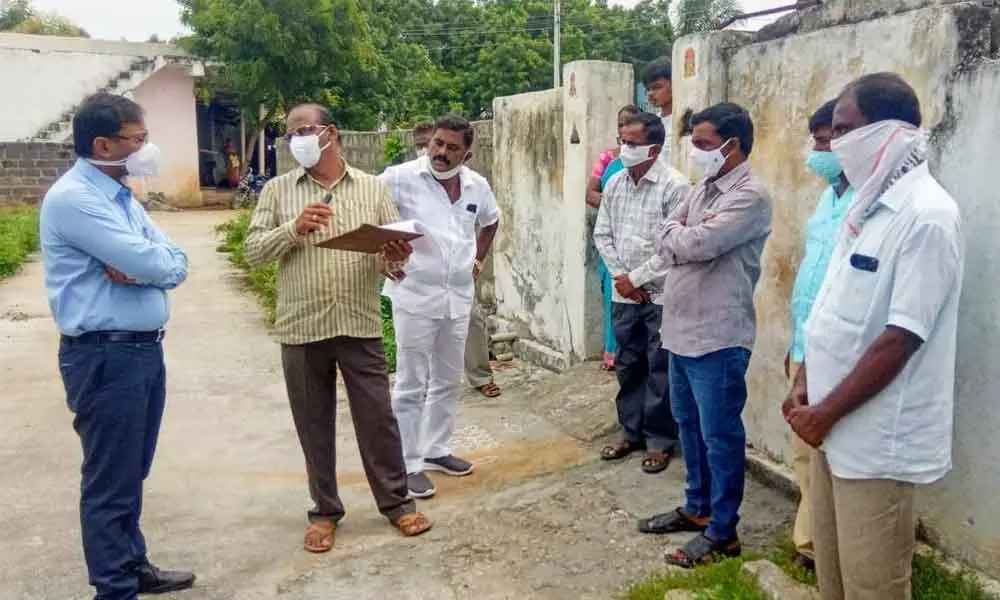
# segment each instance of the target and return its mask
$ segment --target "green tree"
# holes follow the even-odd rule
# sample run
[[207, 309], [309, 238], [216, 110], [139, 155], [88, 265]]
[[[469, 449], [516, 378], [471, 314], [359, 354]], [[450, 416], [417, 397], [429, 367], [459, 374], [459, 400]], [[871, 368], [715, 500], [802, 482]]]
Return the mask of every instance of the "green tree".
[[7, 0], [0, 4], [0, 31], [7, 31], [15, 33], [77, 37], [90, 37], [85, 30], [68, 19], [55, 13], [36, 11], [30, 0]]
[[[248, 149], [253, 148], [261, 129], [260, 123], [268, 123], [288, 107], [298, 102], [315, 101], [329, 106], [340, 124], [353, 128], [374, 128], [379, 121], [379, 106], [367, 101], [366, 92], [378, 86], [377, 75], [382, 71], [381, 60], [372, 41], [368, 15], [356, 0], [179, 0], [182, 7], [182, 21], [192, 29], [193, 35], [182, 41], [182, 45], [215, 66], [209, 70], [209, 86], [232, 95], [245, 110], [253, 132], [248, 138]], [[258, 105], [264, 108], [263, 119], [256, 120]]]
[[741, 12], [740, 3], [736, 0], [679, 0], [677, 7], [678, 21], [677, 31], [681, 35], [687, 35], [692, 33], [714, 29], [720, 22]]

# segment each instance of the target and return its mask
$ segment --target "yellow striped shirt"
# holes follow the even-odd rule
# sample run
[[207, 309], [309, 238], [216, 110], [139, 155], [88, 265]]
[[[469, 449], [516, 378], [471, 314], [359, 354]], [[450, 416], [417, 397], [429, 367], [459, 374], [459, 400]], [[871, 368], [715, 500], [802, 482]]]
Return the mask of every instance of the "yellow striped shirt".
[[315, 243], [348, 232], [364, 224], [382, 225], [399, 220], [399, 213], [386, 185], [374, 176], [347, 166], [345, 175], [331, 187], [332, 226], [302, 237], [295, 232], [295, 220], [306, 206], [322, 201], [328, 190], [301, 168], [273, 179], [263, 189], [252, 218], [245, 246], [245, 255], [248, 262], [255, 265], [278, 260], [277, 285], [276, 336], [282, 344], [302, 344], [340, 336], [367, 338], [381, 338], [379, 279], [374, 255], [315, 247]]

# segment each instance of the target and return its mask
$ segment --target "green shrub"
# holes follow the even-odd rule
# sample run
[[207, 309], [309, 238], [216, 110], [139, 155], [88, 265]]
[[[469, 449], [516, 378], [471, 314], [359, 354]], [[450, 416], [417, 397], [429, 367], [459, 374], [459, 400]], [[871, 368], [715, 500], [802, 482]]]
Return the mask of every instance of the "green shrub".
[[[217, 249], [219, 252], [228, 253], [231, 262], [246, 272], [249, 286], [253, 292], [259, 299], [264, 309], [267, 322], [273, 326], [277, 299], [276, 276], [276, 263], [259, 266], [252, 266], [247, 263], [245, 257], [245, 242], [251, 218], [251, 211], [242, 211], [233, 219], [219, 226], [217, 231], [223, 239]], [[382, 331], [387, 362], [390, 372], [395, 370], [396, 347], [392, 317], [391, 304], [388, 299], [383, 297], [381, 305]]]
[[36, 209], [30, 208], [12, 208], [8, 209], [0, 209], [0, 280], [17, 273], [30, 254], [37, 250], [39, 242], [38, 231], [38, 213]]

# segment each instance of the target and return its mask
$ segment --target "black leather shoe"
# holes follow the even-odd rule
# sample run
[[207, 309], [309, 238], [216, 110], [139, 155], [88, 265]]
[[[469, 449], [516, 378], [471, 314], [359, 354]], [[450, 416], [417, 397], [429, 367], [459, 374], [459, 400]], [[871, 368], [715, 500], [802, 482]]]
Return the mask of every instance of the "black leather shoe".
[[147, 563], [137, 568], [136, 572], [139, 578], [139, 594], [160, 594], [188, 589], [192, 587], [196, 578], [193, 573], [161, 570], [149, 563]]

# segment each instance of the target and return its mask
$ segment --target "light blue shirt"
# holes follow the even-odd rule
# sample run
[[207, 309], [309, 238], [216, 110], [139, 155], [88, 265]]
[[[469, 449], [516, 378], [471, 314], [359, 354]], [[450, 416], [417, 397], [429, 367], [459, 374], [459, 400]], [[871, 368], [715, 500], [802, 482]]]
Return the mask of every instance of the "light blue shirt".
[[806, 224], [805, 251], [793, 288], [791, 306], [793, 332], [790, 356], [791, 362], [802, 363], [805, 358], [805, 343], [804, 328], [817, 294], [824, 279], [848, 209], [854, 197], [854, 187], [848, 187], [842, 196], [838, 197], [833, 186], [828, 186], [822, 195], [813, 215]]
[[[143, 207], [134, 197], [130, 189], [81, 159], [53, 185], [44, 198], [40, 212], [40, 238], [48, 299], [55, 320], [62, 334], [73, 336], [96, 331], [154, 331], [163, 327], [169, 318], [170, 307], [166, 291], [186, 280], [188, 263], [185, 253], [154, 225]], [[134, 284], [114, 284], [104, 272], [107, 265], [138, 282]]]

